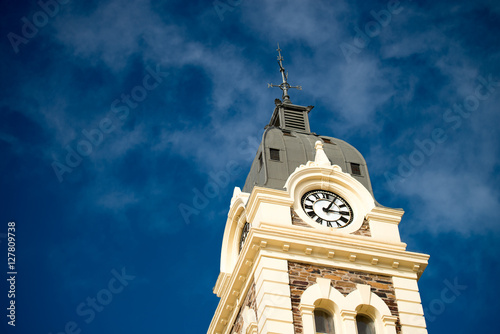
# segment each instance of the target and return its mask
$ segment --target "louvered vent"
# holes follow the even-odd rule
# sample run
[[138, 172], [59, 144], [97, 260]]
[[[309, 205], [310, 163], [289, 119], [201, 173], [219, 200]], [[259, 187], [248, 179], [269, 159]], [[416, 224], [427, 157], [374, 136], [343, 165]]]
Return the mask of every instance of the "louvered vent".
[[304, 117], [304, 113], [303, 111], [299, 111], [285, 110], [284, 113], [285, 128], [289, 128], [297, 130], [306, 130], [306, 127]]

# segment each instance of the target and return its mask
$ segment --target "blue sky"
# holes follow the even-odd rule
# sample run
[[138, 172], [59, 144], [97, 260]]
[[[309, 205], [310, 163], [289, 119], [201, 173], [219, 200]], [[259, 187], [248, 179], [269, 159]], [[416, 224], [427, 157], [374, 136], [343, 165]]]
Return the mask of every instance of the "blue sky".
[[[5, 264], [1, 279], [2, 327], [9, 333], [145, 333], [205, 333], [219, 299], [211, 293], [219, 272], [220, 247], [229, 203], [234, 186], [242, 187], [261, 136], [281, 92], [266, 83], [280, 83], [275, 43], [280, 42], [291, 85], [302, 85], [303, 91], [290, 91], [293, 103], [316, 106], [309, 116], [313, 132], [343, 139], [360, 149], [367, 161], [376, 200], [386, 206], [406, 209], [399, 229], [409, 250], [431, 254], [429, 265], [419, 282], [429, 333], [479, 332], [492, 329], [491, 321], [498, 313], [499, 242], [500, 100], [500, 4], [496, 1], [264, 1], [260, 0], [180, 1], [115, 0], [111, 1], [2, 1], [0, 83], [0, 202], [0, 250], [6, 263], [8, 221], [16, 221], [16, 327], [7, 326], [5, 314], [8, 301]], [[218, 186], [205, 203], [193, 203], [193, 195], [204, 190], [216, 178]], [[180, 208], [188, 206], [195, 209], [183, 215]]]

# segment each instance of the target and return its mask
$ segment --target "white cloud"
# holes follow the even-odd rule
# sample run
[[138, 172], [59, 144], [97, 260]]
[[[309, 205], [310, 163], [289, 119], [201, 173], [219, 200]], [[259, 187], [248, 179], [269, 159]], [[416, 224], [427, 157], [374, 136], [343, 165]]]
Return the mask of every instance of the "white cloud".
[[[280, 97], [280, 90], [266, 90], [266, 82], [280, 80], [276, 64], [272, 73], [268, 73], [268, 65], [249, 58], [245, 45], [230, 42], [222, 35], [215, 35], [216, 43], [207, 44], [196, 39], [184, 27], [175, 25], [169, 17], [162, 17], [153, 11], [148, 0], [131, 1], [115, 0], [103, 3], [94, 11], [85, 15], [61, 12], [55, 21], [57, 40], [85, 66], [105, 64], [112, 73], [118, 86], [128, 74], [127, 69], [130, 59], [141, 59], [145, 64], [161, 64], [162, 68], [180, 68], [186, 65], [200, 67], [210, 80], [211, 96], [200, 102], [200, 110], [208, 115], [206, 124], [180, 124], [162, 129], [159, 138], [154, 138], [151, 129], [158, 121], [158, 116], [142, 114], [132, 126], [118, 129], [88, 158], [94, 164], [83, 167], [104, 171], [107, 164], [148, 142], [155, 153], [168, 151], [192, 161], [201, 174], [224, 168], [229, 159], [247, 162], [254, 158], [249, 149], [240, 155], [241, 143], [249, 139], [260, 142], [259, 135], [271, 116], [274, 97]], [[394, 98], [407, 112], [418, 103], [416, 88], [426, 80], [414, 73], [407, 75], [396, 65], [390, 63], [389, 58], [403, 58], [425, 53], [435, 62], [426, 66], [433, 66], [450, 79], [450, 85], [436, 87], [440, 101], [459, 101], [474, 88], [473, 79], [479, 72], [476, 60], [467, 55], [459, 41], [449, 41], [444, 33], [431, 26], [420, 26], [416, 31], [411, 24], [427, 16], [419, 9], [408, 7], [376, 38], [381, 48], [381, 58], [368, 48], [347, 64], [338, 45], [353, 38], [351, 20], [360, 14], [343, 1], [334, 6], [321, 2], [312, 4], [301, 1], [287, 2], [245, 2], [228, 15], [236, 15], [246, 26], [246, 33], [269, 45], [270, 63], [275, 61], [275, 42], [280, 42], [285, 56], [285, 67], [291, 70], [291, 83], [304, 86], [304, 92], [292, 92], [298, 99], [311, 98], [337, 114], [332, 116], [332, 134], [348, 138], [354, 132], [373, 131], [381, 136], [385, 120], [374, 116]], [[32, 78], [24, 84], [24, 94], [36, 102], [24, 108], [26, 113], [55, 135], [51, 155], [64, 154], [63, 146], [81, 138], [81, 129], [92, 127], [105, 116], [114, 97], [108, 85], [94, 94], [95, 103], [106, 107], [87, 114], [62, 95], [51, 100], [43, 89], [37, 94], [32, 93], [43, 82], [48, 90], [61, 86], [71, 86], [71, 76], [61, 75], [53, 66], [42, 79]], [[434, 204], [438, 197], [446, 201], [452, 193], [447, 192], [446, 184], [458, 185], [460, 178], [467, 178], [467, 169], [450, 177], [433, 165], [405, 182], [405, 195], [411, 197], [431, 189], [422, 187], [423, 181], [444, 188], [421, 199], [439, 215], [458, 219], [453, 203], [446, 203], [449, 211], [442, 211]], [[423, 134], [435, 123], [439, 125], [443, 110], [432, 104], [428, 109], [429, 124], [403, 130], [393, 145], [402, 145]], [[462, 186], [491, 206], [495, 193], [492, 186], [482, 181], [472, 182]], [[488, 117], [475, 117], [470, 123], [473, 130], [469, 137], [487, 139], [480, 136]], [[198, 17], [210, 26], [209, 20], [218, 20], [210, 4]], [[380, 146], [373, 149], [373, 155], [391, 157], [393, 147]], [[498, 145], [490, 143], [482, 159], [486, 161], [488, 152], [498, 150]], [[135, 205], [133, 193], [123, 199], [127, 204]], [[100, 202], [111, 207], [113, 203], [109, 197]], [[219, 34], [221, 30], [212, 23], [210, 29]], [[490, 115], [494, 115], [494, 106], [484, 110]], [[287, 45], [298, 50], [293, 54], [286, 50]], [[460, 164], [456, 158], [450, 158], [449, 164]], [[333, 119], [346, 120], [342, 127]], [[185, 112], [181, 110], [167, 110], [171, 114]], [[173, 102], [166, 98], [165, 105]], [[431, 54], [440, 52], [440, 57]]]
[[324, 48], [328, 49], [336, 47], [339, 29], [340, 29], [336, 19], [340, 18], [348, 14], [349, 9], [346, 3], [342, 1], [337, 1], [333, 7], [328, 2], [307, 2], [298, 0], [290, 1], [257, 1], [247, 2], [242, 5], [241, 13], [242, 21], [250, 27], [261, 38], [268, 41], [273, 47], [277, 43], [294, 43], [299, 42], [305, 46], [315, 48]]
[[[410, 212], [415, 221], [410, 222], [412, 229], [417, 230], [425, 229], [434, 232], [443, 232], [456, 231], [464, 234], [475, 233], [485, 233], [499, 228], [497, 217], [500, 209], [500, 193], [493, 182], [496, 161], [489, 148], [484, 149], [482, 142], [468, 140], [450, 133], [446, 143], [436, 147], [434, 154], [427, 158], [423, 165], [415, 168], [413, 173], [397, 186], [398, 190], [393, 196], [403, 196], [408, 199], [411, 206], [404, 209]], [[498, 145], [495, 145], [498, 152]]]
[[162, 26], [164, 32], [168, 32], [158, 15], [151, 10], [149, 1], [141, 0], [128, 1], [120, 0], [104, 2], [89, 14], [83, 15], [76, 12], [78, 5], [73, 5], [74, 10], [65, 15], [60, 15], [56, 23], [57, 37], [61, 43], [71, 49], [73, 54], [95, 64], [102, 62], [117, 72], [123, 70], [129, 62], [131, 56], [139, 52], [145, 47], [141, 45], [144, 41], [144, 37], [158, 32], [156, 26]]

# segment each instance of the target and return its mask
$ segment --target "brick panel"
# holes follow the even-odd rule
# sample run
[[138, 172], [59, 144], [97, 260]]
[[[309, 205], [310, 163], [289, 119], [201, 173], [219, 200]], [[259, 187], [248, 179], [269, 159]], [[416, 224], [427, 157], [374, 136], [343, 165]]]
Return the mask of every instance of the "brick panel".
[[365, 219], [363, 222], [362, 226], [356, 231], [351, 234], [355, 235], [359, 235], [364, 236], [371, 237], [371, 233], [369, 224], [367, 220]]
[[394, 287], [392, 281], [393, 277], [330, 267], [325, 267], [309, 264], [293, 262], [289, 262], [289, 271], [291, 295], [293, 319], [296, 334], [303, 334], [302, 320], [299, 309], [300, 300], [303, 293], [309, 286], [316, 284], [316, 278], [320, 277], [332, 280], [332, 286], [339, 291], [345, 296], [356, 289], [356, 284], [366, 284], [371, 286], [371, 291], [381, 298], [387, 305], [391, 311], [392, 315], [398, 317], [396, 325], [396, 333], [401, 334], [401, 326], [399, 320], [399, 313], [396, 300]]

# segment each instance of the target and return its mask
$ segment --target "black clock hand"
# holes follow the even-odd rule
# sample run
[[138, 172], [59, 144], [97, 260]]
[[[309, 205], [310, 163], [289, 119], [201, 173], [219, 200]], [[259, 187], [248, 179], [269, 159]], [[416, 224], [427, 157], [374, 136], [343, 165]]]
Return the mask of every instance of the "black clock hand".
[[331, 210], [328, 210], [325, 208], [323, 208], [323, 211], [326, 212], [331, 212], [336, 213], [341, 215], [345, 215], [350, 213], [346, 211]]
[[330, 203], [328, 207], [327, 208], [323, 208], [323, 209], [325, 212], [330, 210], [332, 206], [333, 205], [336, 198], [336, 196]]

